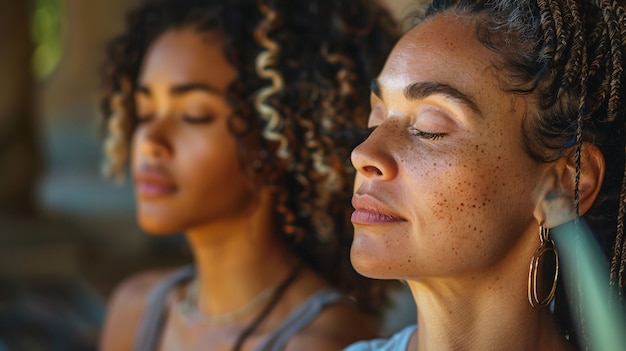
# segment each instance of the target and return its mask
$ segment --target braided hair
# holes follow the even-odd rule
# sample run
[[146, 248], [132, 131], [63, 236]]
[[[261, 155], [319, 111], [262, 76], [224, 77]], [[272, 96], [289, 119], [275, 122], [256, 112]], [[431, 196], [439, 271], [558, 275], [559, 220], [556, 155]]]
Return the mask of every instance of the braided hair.
[[[610, 285], [616, 286], [622, 303], [626, 293], [626, 236], [623, 231], [626, 218], [626, 172], [625, 168], [626, 104], [626, 76], [624, 72], [626, 57], [626, 13], [623, 0], [434, 0], [417, 17], [416, 23], [441, 12], [453, 12], [461, 16], [470, 16], [477, 19], [476, 37], [480, 42], [499, 56], [498, 67], [505, 73], [507, 90], [521, 94], [533, 94], [537, 99], [539, 107], [523, 120], [523, 131], [526, 148], [530, 156], [541, 162], [550, 162], [564, 156], [573, 156], [576, 164], [574, 202], [577, 218], [579, 217], [581, 150], [583, 142], [590, 142], [598, 147], [606, 160], [606, 175], [597, 200], [584, 218], [604, 252], [610, 265]], [[564, 322], [566, 334], [575, 339], [571, 318], [568, 314], [568, 302], [563, 290], [559, 289], [555, 302], [555, 317]]]
[[239, 73], [227, 91], [227, 98], [234, 111], [227, 123], [238, 144], [238, 155], [242, 168], [256, 184], [276, 188], [277, 218], [281, 235], [303, 262], [317, 271], [336, 288], [355, 297], [364, 311], [375, 315], [381, 312], [386, 293], [381, 281], [373, 281], [357, 275], [349, 263], [349, 251], [352, 238], [347, 206], [352, 190], [353, 169], [349, 163], [349, 152], [356, 143], [354, 130], [365, 127], [368, 114], [369, 81], [381, 69], [387, 54], [398, 37], [396, 25], [387, 11], [372, 0], [315, 0], [307, 1], [273, 0], [150, 0], [128, 14], [125, 32], [110, 42], [102, 72], [102, 88], [101, 109], [106, 128], [104, 172], [121, 179], [127, 166], [129, 141], [137, 122], [133, 93], [142, 62], [149, 46], [156, 38], [170, 29], [191, 26], [202, 32], [217, 32], [224, 38], [224, 55]]

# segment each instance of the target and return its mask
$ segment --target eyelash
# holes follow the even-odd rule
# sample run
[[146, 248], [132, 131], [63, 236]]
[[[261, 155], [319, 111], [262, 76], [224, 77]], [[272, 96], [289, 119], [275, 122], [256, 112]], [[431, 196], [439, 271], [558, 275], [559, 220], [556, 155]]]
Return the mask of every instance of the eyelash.
[[[183, 116], [182, 118], [184, 122], [192, 124], [200, 124], [209, 123], [213, 121], [214, 117], [210, 115], [207, 116], [199, 117]], [[152, 116], [136, 116], [136, 120], [137, 124], [140, 124], [148, 122], [152, 120]]]
[[209, 115], [201, 117], [197, 117], [183, 116], [183, 120], [188, 123], [193, 124], [200, 124], [209, 123], [213, 121], [214, 117], [210, 115]]
[[[446, 133], [437, 133], [425, 132], [415, 128], [410, 128], [409, 131], [411, 135], [421, 138], [429, 140], [438, 140], [442, 138], [448, 134]], [[378, 126], [374, 126], [366, 129], [362, 132], [363, 136], [363, 140], [367, 138]]]
[[446, 133], [434, 133], [422, 131], [418, 129], [414, 128], [410, 128], [409, 131], [411, 135], [421, 138], [429, 140], [438, 140], [442, 138], [448, 134]]

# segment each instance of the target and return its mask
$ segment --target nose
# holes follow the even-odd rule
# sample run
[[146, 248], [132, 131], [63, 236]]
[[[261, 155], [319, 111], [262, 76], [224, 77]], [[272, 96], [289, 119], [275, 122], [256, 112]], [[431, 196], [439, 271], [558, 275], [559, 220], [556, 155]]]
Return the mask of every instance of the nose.
[[168, 118], [153, 118], [155, 119], [139, 124], [134, 134], [134, 142], [136, 150], [141, 156], [156, 159], [167, 159], [171, 157], [173, 153], [171, 138], [172, 126], [168, 124]]
[[387, 135], [384, 124], [375, 129], [368, 138], [355, 148], [351, 154], [351, 161], [358, 173], [369, 179], [389, 180], [396, 177], [398, 169], [398, 165], [391, 152], [389, 143], [393, 141], [393, 136]]

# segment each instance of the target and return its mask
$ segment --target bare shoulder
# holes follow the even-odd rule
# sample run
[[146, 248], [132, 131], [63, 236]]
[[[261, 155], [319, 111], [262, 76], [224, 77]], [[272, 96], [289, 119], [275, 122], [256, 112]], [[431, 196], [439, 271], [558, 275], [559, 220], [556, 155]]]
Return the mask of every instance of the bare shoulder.
[[114, 290], [109, 301], [105, 321], [100, 340], [100, 351], [121, 351], [130, 350], [133, 344], [135, 333], [145, 309], [145, 303], [148, 293], [155, 284], [169, 272], [169, 270], [156, 270], [136, 274], [122, 281]]
[[341, 350], [350, 344], [360, 340], [371, 339], [377, 336], [372, 317], [359, 312], [355, 305], [348, 302], [340, 302], [332, 305], [328, 307], [307, 327], [293, 337], [287, 345], [286, 351], [302, 350], [300, 351], [315, 350]]

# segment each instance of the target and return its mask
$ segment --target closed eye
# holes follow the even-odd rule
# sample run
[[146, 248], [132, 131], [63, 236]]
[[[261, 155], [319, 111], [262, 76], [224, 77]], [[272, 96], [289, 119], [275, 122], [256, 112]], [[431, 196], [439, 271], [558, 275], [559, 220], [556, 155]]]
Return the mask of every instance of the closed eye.
[[182, 118], [186, 123], [195, 124], [202, 124], [211, 123], [214, 119], [215, 118], [211, 115], [208, 115], [204, 116], [183, 116]]
[[424, 139], [431, 140], [437, 140], [442, 138], [448, 134], [446, 133], [435, 133], [422, 131], [416, 128], [409, 128], [409, 133], [414, 136]]

